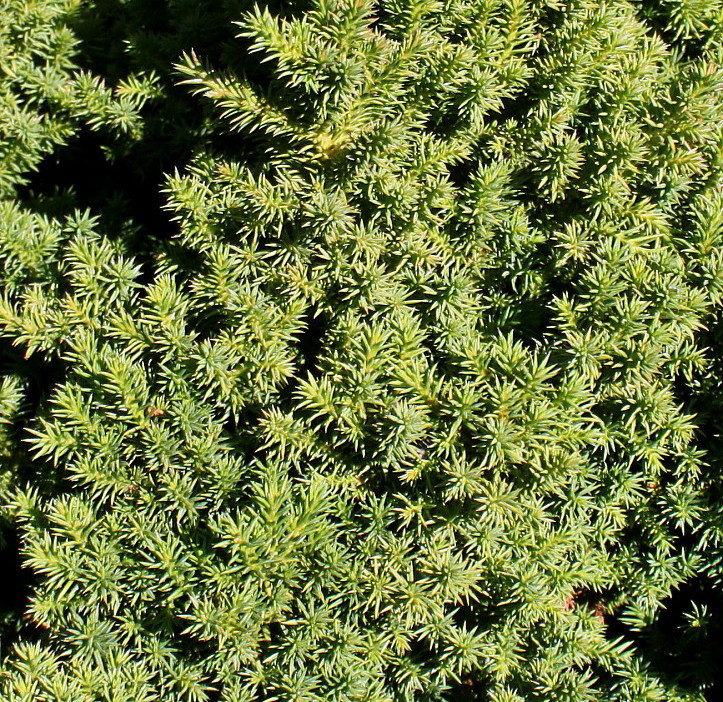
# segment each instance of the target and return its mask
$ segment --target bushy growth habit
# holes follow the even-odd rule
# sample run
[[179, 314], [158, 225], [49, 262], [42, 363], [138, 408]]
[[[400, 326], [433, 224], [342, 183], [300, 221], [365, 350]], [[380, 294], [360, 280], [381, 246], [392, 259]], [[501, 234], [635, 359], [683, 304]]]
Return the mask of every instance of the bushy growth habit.
[[[219, 29], [201, 33], [204, 4], [170, 3], [153, 19], [158, 46], [134, 13], [145, 3], [11, 0], [0, 6], [0, 374], [1, 496], [7, 530], [17, 530], [33, 586], [17, 623], [6, 612], [0, 697], [8, 702], [290, 702], [439, 700], [689, 702], [713, 699], [717, 660], [710, 650], [723, 575], [719, 416], [723, 396], [718, 322], [723, 296], [723, 1], [714, 0], [329, 0], [249, 6], [228, 2], [207, 10]], [[89, 144], [130, 173], [160, 167], [164, 135], [182, 133], [162, 187], [168, 232], [156, 231], [117, 199], [85, 210], [75, 189], [48, 188], [37, 175], [74, 143]], [[90, 26], [124, 42], [111, 68], [79, 40]], [[674, 594], [697, 588], [704, 594], [684, 601], [671, 637], [664, 616]]]

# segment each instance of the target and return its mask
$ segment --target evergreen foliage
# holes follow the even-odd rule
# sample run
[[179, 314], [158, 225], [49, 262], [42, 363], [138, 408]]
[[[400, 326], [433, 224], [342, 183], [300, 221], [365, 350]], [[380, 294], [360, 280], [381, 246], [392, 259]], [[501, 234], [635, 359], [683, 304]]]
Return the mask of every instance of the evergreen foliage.
[[[289, 6], [167, 3], [153, 30], [139, 29], [146, 3], [11, 0], [0, 6], [0, 331], [6, 346], [0, 356], [0, 497], [6, 521], [21, 533], [23, 562], [35, 579], [20, 622], [7, 621], [0, 694], [7, 702], [400, 701], [422, 700], [690, 702], [716, 699], [718, 613], [723, 583], [720, 423], [723, 256], [723, 2], [712, 0], [315, 0]], [[36, 191], [47, 160], [83, 134], [130, 174], [166, 169], [163, 191], [169, 236], [110, 196], [95, 211], [83, 208], [72, 188]], [[96, 43], [104, 31], [113, 43], [102, 58]]]

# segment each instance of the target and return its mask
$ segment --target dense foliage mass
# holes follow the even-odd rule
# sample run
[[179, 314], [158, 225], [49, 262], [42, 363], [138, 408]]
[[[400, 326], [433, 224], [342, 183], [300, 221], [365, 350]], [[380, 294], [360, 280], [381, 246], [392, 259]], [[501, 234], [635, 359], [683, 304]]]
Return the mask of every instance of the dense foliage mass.
[[19, 566], [2, 617], [0, 697], [6, 702], [278, 702], [424, 700], [686, 702], [718, 699], [720, 688], [723, 516], [720, 425], [723, 398], [723, 0], [316, 0], [268, 3], [116, 0], [3, 0], [0, 7], [0, 498], [7, 568], [17, 546]]

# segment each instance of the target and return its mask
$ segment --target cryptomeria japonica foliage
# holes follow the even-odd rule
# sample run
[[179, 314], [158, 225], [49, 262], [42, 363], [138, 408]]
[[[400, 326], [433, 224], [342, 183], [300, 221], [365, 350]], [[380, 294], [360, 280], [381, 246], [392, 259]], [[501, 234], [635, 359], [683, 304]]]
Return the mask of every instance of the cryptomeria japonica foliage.
[[[694, 702], [718, 695], [715, 638], [723, 575], [720, 452], [721, 362], [719, 322], [723, 300], [723, 2], [719, 0], [321, 0], [263, 5], [167, 3], [143, 13], [144, 3], [12, 0], [0, 6], [0, 361], [0, 493], [7, 532], [19, 535], [21, 563], [33, 580], [20, 611], [3, 612], [1, 698], [9, 702], [398, 701], [424, 700]], [[134, 177], [166, 172], [157, 188], [164, 214], [141, 212]], [[107, 192], [105, 170], [114, 175], [120, 195]], [[108, 36], [106, 57], [92, 43]]]

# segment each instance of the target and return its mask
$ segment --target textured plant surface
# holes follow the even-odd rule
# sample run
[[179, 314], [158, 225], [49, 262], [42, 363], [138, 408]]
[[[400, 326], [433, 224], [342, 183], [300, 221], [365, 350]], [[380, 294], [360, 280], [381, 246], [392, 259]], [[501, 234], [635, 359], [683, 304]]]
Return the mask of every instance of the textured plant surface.
[[16, 571], [0, 601], [0, 698], [9, 702], [186, 702], [488, 700], [492, 702], [700, 702], [720, 696], [723, 510], [720, 423], [723, 401], [723, 0], [317, 0], [295, 3], [4, 0], [0, 8], [0, 489], [5, 566]]

